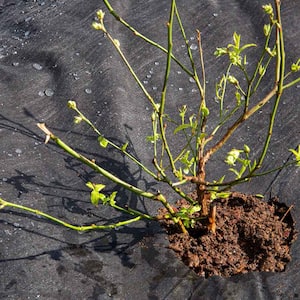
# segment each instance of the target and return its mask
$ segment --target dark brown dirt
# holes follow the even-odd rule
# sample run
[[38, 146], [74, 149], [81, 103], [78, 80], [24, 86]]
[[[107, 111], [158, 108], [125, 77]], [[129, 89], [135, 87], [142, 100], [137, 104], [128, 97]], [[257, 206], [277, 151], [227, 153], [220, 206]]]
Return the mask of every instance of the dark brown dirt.
[[[294, 223], [289, 208], [284, 204], [278, 202], [277, 199], [273, 199], [268, 202], [254, 196], [237, 193], [233, 193], [228, 199], [219, 199], [214, 201], [217, 209], [216, 220], [216, 230], [215, 234], [211, 232], [207, 229], [207, 221], [198, 222], [194, 228], [189, 230], [190, 235], [182, 234], [171, 221], [163, 221], [162, 225], [166, 228], [170, 243], [170, 248], [173, 249], [186, 265], [193, 269], [198, 275], [206, 277], [216, 275], [228, 277], [236, 274], [245, 273], [252, 271], [258, 271], [279, 272], [284, 271], [287, 263], [291, 260], [290, 251], [290, 247], [292, 243], [296, 238], [296, 232], [294, 228]], [[179, 208], [188, 204], [182, 199], [177, 204]]]

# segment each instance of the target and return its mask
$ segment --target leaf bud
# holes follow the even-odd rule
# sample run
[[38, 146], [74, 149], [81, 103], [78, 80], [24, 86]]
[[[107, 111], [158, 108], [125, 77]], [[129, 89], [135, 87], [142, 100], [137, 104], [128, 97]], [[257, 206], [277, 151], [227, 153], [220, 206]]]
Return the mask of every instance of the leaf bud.
[[99, 30], [104, 31], [104, 27], [103, 24], [96, 22], [94, 22], [93, 21], [92, 26], [95, 30]]
[[239, 82], [238, 81], [234, 76], [230, 75], [228, 77], [228, 81], [232, 84], [237, 85]]
[[74, 123], [77, 124], [78, 124], [83, 120], [81, 116], [75, 116], [74, 119]]
[[101, 23], [103, 21], [105, 14], [106, 13], [101, 10], [98, 10], [96, 13], [99, 20]]
[[75, 101], [69, 100], [67, 104], [69, 108], [76, 110], [75, 109], [77, 108], [76, 103]]
[[292, 72], [296, 72], [300, 71], [299, 60], [297, 63], [293, 63], [291, 66], [291, 70]]
[[225, 162], [229, 165], [230, 165], [234, 166], [236, 161], [239, 157], [241, 150], [235, 149], [231, 149], [233, 150], [229, 151], [225, 160]]
[[251, 153], [250, 152], [250, 147], [249, 146], [245, 144], [244, 147], [244, 152], [247, 154]]
[[209, 110], [206, 106], [202, 106], [201, 110], [203, 117], [207, 117], [209, 114]]
[[120, 47], [120, 43], [118, 39], [114, 39], [113, 41], [116, 47], [119, 48]]
[[268, 5], [263, 5], [262, 7], [265, 13], [269, 15], [273, 15], [273, 8], [271, 4], [266, 4]]

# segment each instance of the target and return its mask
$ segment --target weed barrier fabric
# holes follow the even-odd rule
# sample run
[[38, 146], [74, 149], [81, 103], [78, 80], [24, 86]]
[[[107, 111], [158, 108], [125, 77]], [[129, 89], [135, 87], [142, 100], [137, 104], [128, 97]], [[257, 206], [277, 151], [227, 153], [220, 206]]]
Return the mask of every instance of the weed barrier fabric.
[[[151, 164], [151, 146], [145, 143], [145, 138], [149, 133], [149, 106], [108, 41], [90, 26], [97, 9], [105, 7], [101, 1], [25, 1], [1, 0], [0, 5], [0, 193], [3, 198], [16, 203], [33, 207], [75, 224], [88, 224], [100, 221], [117, 221], [125, 218], [106, 207], [93, 208], [89, 202], [89, 192], [85, 185], [86, 180], [104, 182], [99, 176], [66, 155], [51, 143], [44, 145], [44, 136], [36, 126], [36, 122], [45, 122], [56, 134], [86, 155], [94, 158], [106, 167], [134, 184], [151, 189], [160, 188], [115, 152], [99, 149], [93, 132], [85, 126], [72, 125], [73, 114], [66, 106], [67, 99], [75, 100], [84, 113], [93, 120], [106, 136], [113, 137], [116, 142], [130, 141], [130, 151], [140, 159]], [[2, 209], [0, 213], [0, 299], [244, 299], [296, 299], [300, 297], [300, 241], [296, 241], [292, 248], [292, 261], [283, 273], [250, 273], [229, 278], [214, 277], [207, 279], [197, 277], [192, 271], [176, 258], [174, 253], [167, 248], [166, 236], [158, 224], [142, 222], [116, 230], [92, 232], [80, 234], [21, 211]], [[264, 1], [225, 0], [189, 1], [188, 7], [183, 0], [177, 2], [191, 45], [196, 43], [195, 29], [201, 29], [208, 84], [212, 84], [207, 96], [213, 106], [214, 83], [224, 69], [224, 61], [214, 59], [212, 54], [217, 46], [225, 46], [231, 41], [232, 33], [237, 30], [245, 43], [254, 42], [259, 45], [263, 40], [262, 27], [264, 23], [261, 7]], [[159, 51], [149, 47], [126, 30], [107, 13], [105, 17], [106, 25], [120, 42], [128, 58], [154, 95], [159, 96], [163, 75], [164, 57]], [[286, 91], [279, 109], [280, 120], [272, 141], [272, 153], [267, 157], [266, 166], [270, 168], [277, 166], [276, 162], [286, 161], [291, 158], [287, 150], [299, 144], [299, 86]], [[168, 14], [168, 1], [126, 1], [111, 1], [118, 12], [139, 31], [164, 44]], [[288, 205], [294, 205], [293, 214], [299, 231], [300, 211], [299, 170], [288, 168], [238, 187], [242, 192], [278, 195]], [[287, 57], [296, 62], [300, 52], [298, 23], [300, 3], [296, 1], [284, 1], [282, 7]], [[265, 135], [267, 116], [259, 114], [239, 130], [239, 135], [231, 140], [228, 147], [246, 144], [256, 150]], [[174, 68], [176, 73], [171, 78], [173, 86], [169, 91], [171, 102], [170, 114], [174, 113], [182, 102], [192, 106], [198, 104], [189, 79]], [[157, 207], [118, 188], [121, 204], [126, 203], [135, 208], [154, 213]], [[209, 173], [213, 173], [219, 178], [225, 169], [217, 158], [210, 166]], [[176, 45], [181, 53], [182, 40], [176, 39]], [[266, 78], [262, 90], [267, 89], [270, 79]], [[248, 61], [255, 57], [254, 51], [249, 51]], [[109, 189], [117, 188], [108, 184]]]

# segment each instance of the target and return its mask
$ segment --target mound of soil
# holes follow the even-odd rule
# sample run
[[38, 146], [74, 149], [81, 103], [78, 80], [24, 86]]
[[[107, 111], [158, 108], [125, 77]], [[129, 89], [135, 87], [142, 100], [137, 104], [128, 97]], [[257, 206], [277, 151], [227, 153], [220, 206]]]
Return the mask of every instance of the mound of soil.
[[[198, 275], [206, 277], [217, 275], [227, 277], [241, 273], [246, 273], [252, 271], [258, 271], [279, 272], [284, 271], [287, 263], [291, 260], [290, 251], [291, 244], [296, 238], [296, 234], [295, 225], [288, 207], [274, 198], [267, 202], [254, 196], [237, 193], [232, 193], [230, 197], [226, 199], [220, 199], [213, 201], [216, 206], [216, 230], [215, 234], [207, 229], [207, 220], [199, 221], [194, 228], [189, 230], [189, 235], [180, 233], [177, 227], [170, 221], [163, 221], [162, 226], [166, 229], [170, 244], [170, 248], [174, 250], [184, 263], [194, 270]], [[178, 208], [188, 205], [185, 200], [181, 200], [176, 203]]]

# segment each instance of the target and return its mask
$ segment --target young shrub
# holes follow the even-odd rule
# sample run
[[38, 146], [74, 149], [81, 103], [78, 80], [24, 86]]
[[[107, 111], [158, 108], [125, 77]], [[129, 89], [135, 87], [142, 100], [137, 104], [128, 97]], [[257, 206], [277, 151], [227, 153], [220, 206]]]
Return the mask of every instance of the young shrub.
[[[149, 167], [127, 151], [128, 142], [117, 144], [102, 134], [77, 106], [76, 101], [68, 100], [68, 107], [75, 112], [74, 124], [85, 123], [92, 128], [98, 137], [99, 146], [103, 148], [114, 148], [124, 155], [160, 184], [166, 184], [189, 204], [179, 209], [174, 208], [172, 201], [159, 191], [153, 192], [139, 188], [111, 173], [92, 159], [88, 158], [65, 143], [44, 124], [38, 123], [39, 128], [46, 134], [46, 143], [51, 140], [70, 155], [108, 179], [133, 193], [150, 200], [160, 202], [164, 210], [164, 214], [150, 215], [132, 208], [118, 205], [117, 192], [105, 193], [105, 185], [99, 183], [87, 182], [86, 186], [91, 190], [90, 198], [93, 205], [107, 205], [130, 216], [128, 220], [107, 225], [78, 226], [70, 224], [37, 210], [0, 199], [1, 208], [10, 207], [21, 209], [42, 216], [69, 228], [80, 231], [113, 228], [129, 224], [143, 219], [154, 220], [169, 220], [176, 224], [182, 233], [188, 234], [198, 221], [205, 219], [209, 230], [214, 233], [217, 225], [215, 222], [216, 208], [213, 204], [215, 199], [228, 197], [233, 186], [249, 181], [253, 177], [262, 176], [282, 168], [283, 166], [262, 173], [258, 172], [262, 166], [269, 148], [279, 104], [285, 90], [300, 82], [300, 77], [291, 80], [291, 75], [300, 71], [300, 59], [292, 64], [287, 72], [286, 67], [285, 48], [280, 10], [280, 1], [274, 0], [274, 7], [270, 4], [262, 6], [269, 21], [263, 28], [265, 43], [257, 61], [250, 63], [256, 66], [251, 74], [248, 70], [247, 51], [256, 47], [254, 43], [242, 45], [241, 35], [234, 31], [232, 42], [225, 47], [218, 47], [215, 52], [215, 57], [225, 57], [228, 62], [226, 70], [214, 87], [217, 100], [219, 104], [219, 117], [212, 130], [208, 130], [207, 123], [210, 117], [210, 104], [206, 97], [207, 86], [200, 30], [197, 33], [197, 38], [201, 70], [197, 70], [193, 55], [188, 42], [177, 5], [175, 0], [171, 0], [168, 23], [167, 48], [144, 36], [119, 16], [115, 11], [108, 0], [104, 0], [107, 9], [121, 24], [152, 47], [156, 47], [166, 55], [165, 72], [160, 99], [155, 99], [147, 89], [124, 54], [120, 42], [113, 37], [105, 25], [105, 13], [101, 9], [97, 13], [97, 20], [91, 26], [104, 34], [114, 47], [123, 62], [151, 105], [152, 109], [149, 119], [149, 124], [152, 129], [152, 134], [146, 138], [152, 144], [153, 154], [153, 165]], [[233, 179], [227, 179], [228, 174], [208, 182], [206, 176], [207, 164], [217, 151], [221, 149], [241, 125], [263, 108], [267, 103], [272, 106], [266, 137], [258, 156], [254, 157], [248, 145], [230, 150], [224, 160], [229, 167], [229, 173], [233, 174]], [[188, 115], [188, 107], [183, 102], [176, 120], [166, 114], [166, 108], [168, 104], [167, 93], [170, 72], [173, 64], [177, 64], [195, 83], [200, 98], [198, 110], [195, 114]], [[173, 46], [173, 30], [175, 18], [179, 26], [185, 44], [190, 66], [186, 66], [175, 56]], [[272, 60], [276, 63], [272, 87], [260, 100], [253, 104], [251, 100], [257, 92], [265, 75], [269, 72], [273, 72], [271, 65]], [[172, 149], [169, 142], [170, 138], [180, 134], [184, 139], [181, 149]], [[300, 147], [290, 150], [296, 159], [283, 167], [296, 164], [300, 166]], [[190, 183], [194, 184], [197, 195], [194, 199], [181, 188]], [[234, 90], [235, 102], [231, 109], [226, 108], [228, 90]], [[175, 129], [171, 135], [167, 129], [169, 123], [176, 124]], [[215, 136], [223, 129], [220, 137]]]

